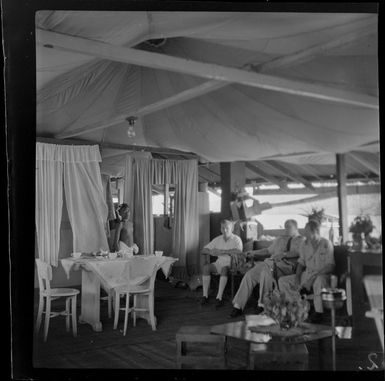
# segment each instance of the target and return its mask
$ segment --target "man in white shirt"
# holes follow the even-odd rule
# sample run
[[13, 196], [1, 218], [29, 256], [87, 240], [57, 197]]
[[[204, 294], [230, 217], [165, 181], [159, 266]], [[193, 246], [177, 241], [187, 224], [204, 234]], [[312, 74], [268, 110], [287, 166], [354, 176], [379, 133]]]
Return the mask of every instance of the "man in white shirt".
[[334, 269], [335, 264], [334, 257], [334, 251], [332, 243], [327, 239], [320, 236], [320, 226], [317, 221], [311, 220], [305, 225], [305, 231], [306, 241], [301, 245], [296, 274], [282, 277], [278, 281], [280, 290], [285, 293], [287, 298], [296, 298], [303, 292], [307, 293], [313, 289], [314, 295], [314, 305], [315, 313], [311, 318], [311, 323], [321, 323], [323, 316], [323, 309], [321, 293], [322, 289], [329, 286], [330, 276]]
[[277, 273], [277, 277], [295, 273], [296, 261], [299, 256], [299, 248], [304, 239], [298, 232], [297, 222], [294, 220], [287, 220], [285, 223], [285, 235], [276, 238], [269, 247], [262, 249], [249, 252], [247, 256], [263, 258], [269, 257], [263, 261], [257, 262], [254, 267], [247, 271], [242, 280], [238, 290], [233, 300], [233, 309], [229, 317], [236, 317], [242, 315], [244, 309], [248, 300], [257, 284], [260, 283], [260, 290], [258, 304], [256, 311], [259, 315], [263, 310], [263, 297], [273, 288], [273, 276], [272, 272], [276, 267]]
[[208, 294], [211, 277], [211, 273], [220, 274], [219, 286], [216, 298], [216, 307], [219, 307], [223, 305], [222, 297], [227, 282], [229, 269], [231, 265], [231, 254], [241, 254], [243, 249], [242, 241], [239, 236], [233, 234], [233, 230], [234, 224], [232, 220], [221, 220], [221, 235], [215, 238], [203, 248], [201, 255], [208, 255], [218, 257], [218, 258], [214, 263], [203, 265], [203, 272], [202, 280], [203, 286], [203, 296], [201, 302], [202, 305], [208, 305]]

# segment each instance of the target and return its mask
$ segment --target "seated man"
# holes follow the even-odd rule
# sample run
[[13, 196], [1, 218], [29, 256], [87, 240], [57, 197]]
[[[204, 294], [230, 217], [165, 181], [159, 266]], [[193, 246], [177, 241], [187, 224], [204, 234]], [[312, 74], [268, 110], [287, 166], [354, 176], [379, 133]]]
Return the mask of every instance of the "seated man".
[[115, 225], [115, 232], [112, 250], [116, 251], [120, 251], [128, 253], [133, 253], [138, 254], [139, 250], [138, 246], [133, 242], [133, 223], [129, 219], [130, 215], [130, 211], [129, 207], [125, 202], [118, 207], [117, 212], [117, 219]]
[[211, 255], [219, 258], [213, 263], [203, 265], [203, 272], [202, 280], [203, 290], [203, 296], [201, 302], [202, 306], [208, 304], [208, 294], [211, 277], [210, 273], [215, 273], [220, 274], [220, 278], [218, 292], [216, 298], [216, 307], [219, 307], [223, 305], [222, 297], [228, 278], [227, 276], [229, 268], [231, 264], [231, 258], [230, 254], [241, 254], [243, 247], [242, 241], [239, 236], [233, 235], [233, 221], [225, 219], [221, 221], [221, 229], [222, 235], [215, 238], [203, 248], [202, 255]]
[[279, 285], [279, 289], [285, 293], [289, 299], [297, 297], [303, 293], [307, 293], [313, 290], [314, 294], [314, 303], [315, 313], [311, 318], [311, 323], [318, 323], [322, 321], [323, 306], [322, 302], [321, 293], [322, 288], [328, 287], [330, 275], [334, 269], [335, 264], [334, 260], [333, 245], [329, 240], [320, 236], [320, 225], [317, 221], [311, 220], [305, 225], [305, 234], [306, 238], [305, 242], [301, 245], [296, 274], [282, 277], [278, 280]]
[[270, 257], [261, 262], [257, 262], [243, 277], [239, 288], [233, 300], [233, 309], [229, 317], [236, 317], [241, 315], [246, 304], [253, 291], [254, 287], [259, 283], [261, 283], [257, 310], [256, 313], [261, 313], [263, 310], [263, 297], [272, 289], [273, 283], [273, 276], [272, 272], [275, 264], [277, 271], [277, 277], [295, 273], [296, 259], [299, 255], [299, 248], [304, 239], [298, 232], [297, 223], [295, 220], [287, 220], [285, 223], [285, 235], [276, 238], [268, 248], [248, 252], [248, 256], [263, 258], [270, 254]]

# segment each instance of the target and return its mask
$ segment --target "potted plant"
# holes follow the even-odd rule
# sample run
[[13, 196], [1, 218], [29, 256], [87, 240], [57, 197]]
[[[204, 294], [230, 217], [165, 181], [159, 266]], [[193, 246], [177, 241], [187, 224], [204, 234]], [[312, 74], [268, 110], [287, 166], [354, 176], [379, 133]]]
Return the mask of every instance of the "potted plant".
[[309, 303], [303, 296], [299, 296], [293, 300], [288, 300], [283, 292], [276, 290], [264, 298], [264, 307], [266, 315], [275, 320], [279, 326], [281, 330], [288, 330], [288, 329], [300, 326], [307, 318], [310, 307]]
[[369, 215], [360, 215], [355, 217], [351, 225], [349, 230], [352, 234], [353, 241], [360, 246], [364, 244], [371, 244], [371, 240], [370, 233], [373, 231], [374, 227], [373, 223]]
[[316, 220], [321, 225], [326, 222], [326, 220], [325, 209], [323, 208], [317, 209], [316, 207], [312, 207], [310, 212], [307, 215], [309, 221], [312, 220]]

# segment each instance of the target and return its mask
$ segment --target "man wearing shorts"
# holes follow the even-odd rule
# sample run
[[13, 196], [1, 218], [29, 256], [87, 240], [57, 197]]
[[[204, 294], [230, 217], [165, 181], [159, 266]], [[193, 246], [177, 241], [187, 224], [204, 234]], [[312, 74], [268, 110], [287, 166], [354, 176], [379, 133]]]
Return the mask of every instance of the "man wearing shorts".
[[221, 221], [221, 235], [215, 238], [203, 248], [201, 255], [208, 255], [217, 257], [217, 259], [214, 263], [203, 265], [203, 272], [202, 280], [203, 286], [203, 295], [201, 303], [203, 305], [208, 305], [208, 293], [210, 285], [211, 273], [220, 274], [219, 286], [216, 298], [216, 307], [221, 307], [223, 304], [222, 297], [227, 282], [229, 269], [231, 265], [231, 254], [241, 254], [242, 252], [243, 246], [241, 238], [233, 233], [234, 223], [230, 220], [225, 220]]

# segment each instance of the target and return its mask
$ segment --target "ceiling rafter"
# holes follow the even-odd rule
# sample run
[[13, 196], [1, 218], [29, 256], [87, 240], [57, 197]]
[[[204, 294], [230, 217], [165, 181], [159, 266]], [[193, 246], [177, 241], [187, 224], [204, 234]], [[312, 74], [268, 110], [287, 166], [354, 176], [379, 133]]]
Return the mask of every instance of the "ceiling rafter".
[[279, 163], [272, 161], [264, 161], [264, 162], [269, 164], [270, 165], [275, 169], [279, 170], [282, 174], [284, 174], [296, 182], [300, 182], [301, 183], [308, 189], [312, 191], [315, 191], [315, 189], [311, 183], [311, 182], [303, 178], [302, 176], [294, 174], [287, 166], [285, 163]]
[[36, 43], [45, 47], [91, 55], [99, 58], [142, 66], [182, 73], [221, 81], [239, 83], [244, 85], [306, 97], [378, 109], [378, 98], [365, 94], [338, 89], [319, 84], [285, 78], [214, 64], [205, 63], [167, 55], [114, 45], [106, 43], [40, 29], [36, 29]]
[[[255, 65], [248, 65], [244, 67], [249, 67], [255, 72], [260, 73], [281, 67], [290, 66], [297, 63], [302, 63], [313, 58], [318, 54], [323, 54], [332, 49], [345, 46], [354, 43], [356, 39], [373, 33], [377, 30], [370, 19], [363, 19], [351, 23], [356, 29], [330, 41], [324, 42], [301, 50], [288, 55], [282, 56], [261, 64]], [[219, 81], [214, 79], [206, 82], [190, 89], [185, 90], [177, 94], [141, 108], [132, 113], [135, 115], [143, 116], [191, 99], [226, 86], [234, 82]], [[125, 115], [121, 115], [108, 121], [104, 121], [96, 125], [90, 125], [74, 130], [75, 135], [67, 135], [57, 134], [62, 138], [75, 136], [90, 131], [89, 129], [95, 130], [99, 129], [108, 128], [124, 121]], [[37, 34], [43, 32], [43, 30], [38, 30]]]
[[378, 176], [380, 176], [380, 169], [379, 165], [377, 166], [365, 159], [361, 157], [357, 154], [352, 152], [348, 152], [349, 156], [366, 168], [371, 172], [377, 175]]
[[245, 167], [267, 181], [280, 187], [280, 189], [281, 189], [287, 193], [289, 193], [285, 183], [279, 180], [263, 171], [254, 164], [253, 164], [249, 162], [245, 162]]

